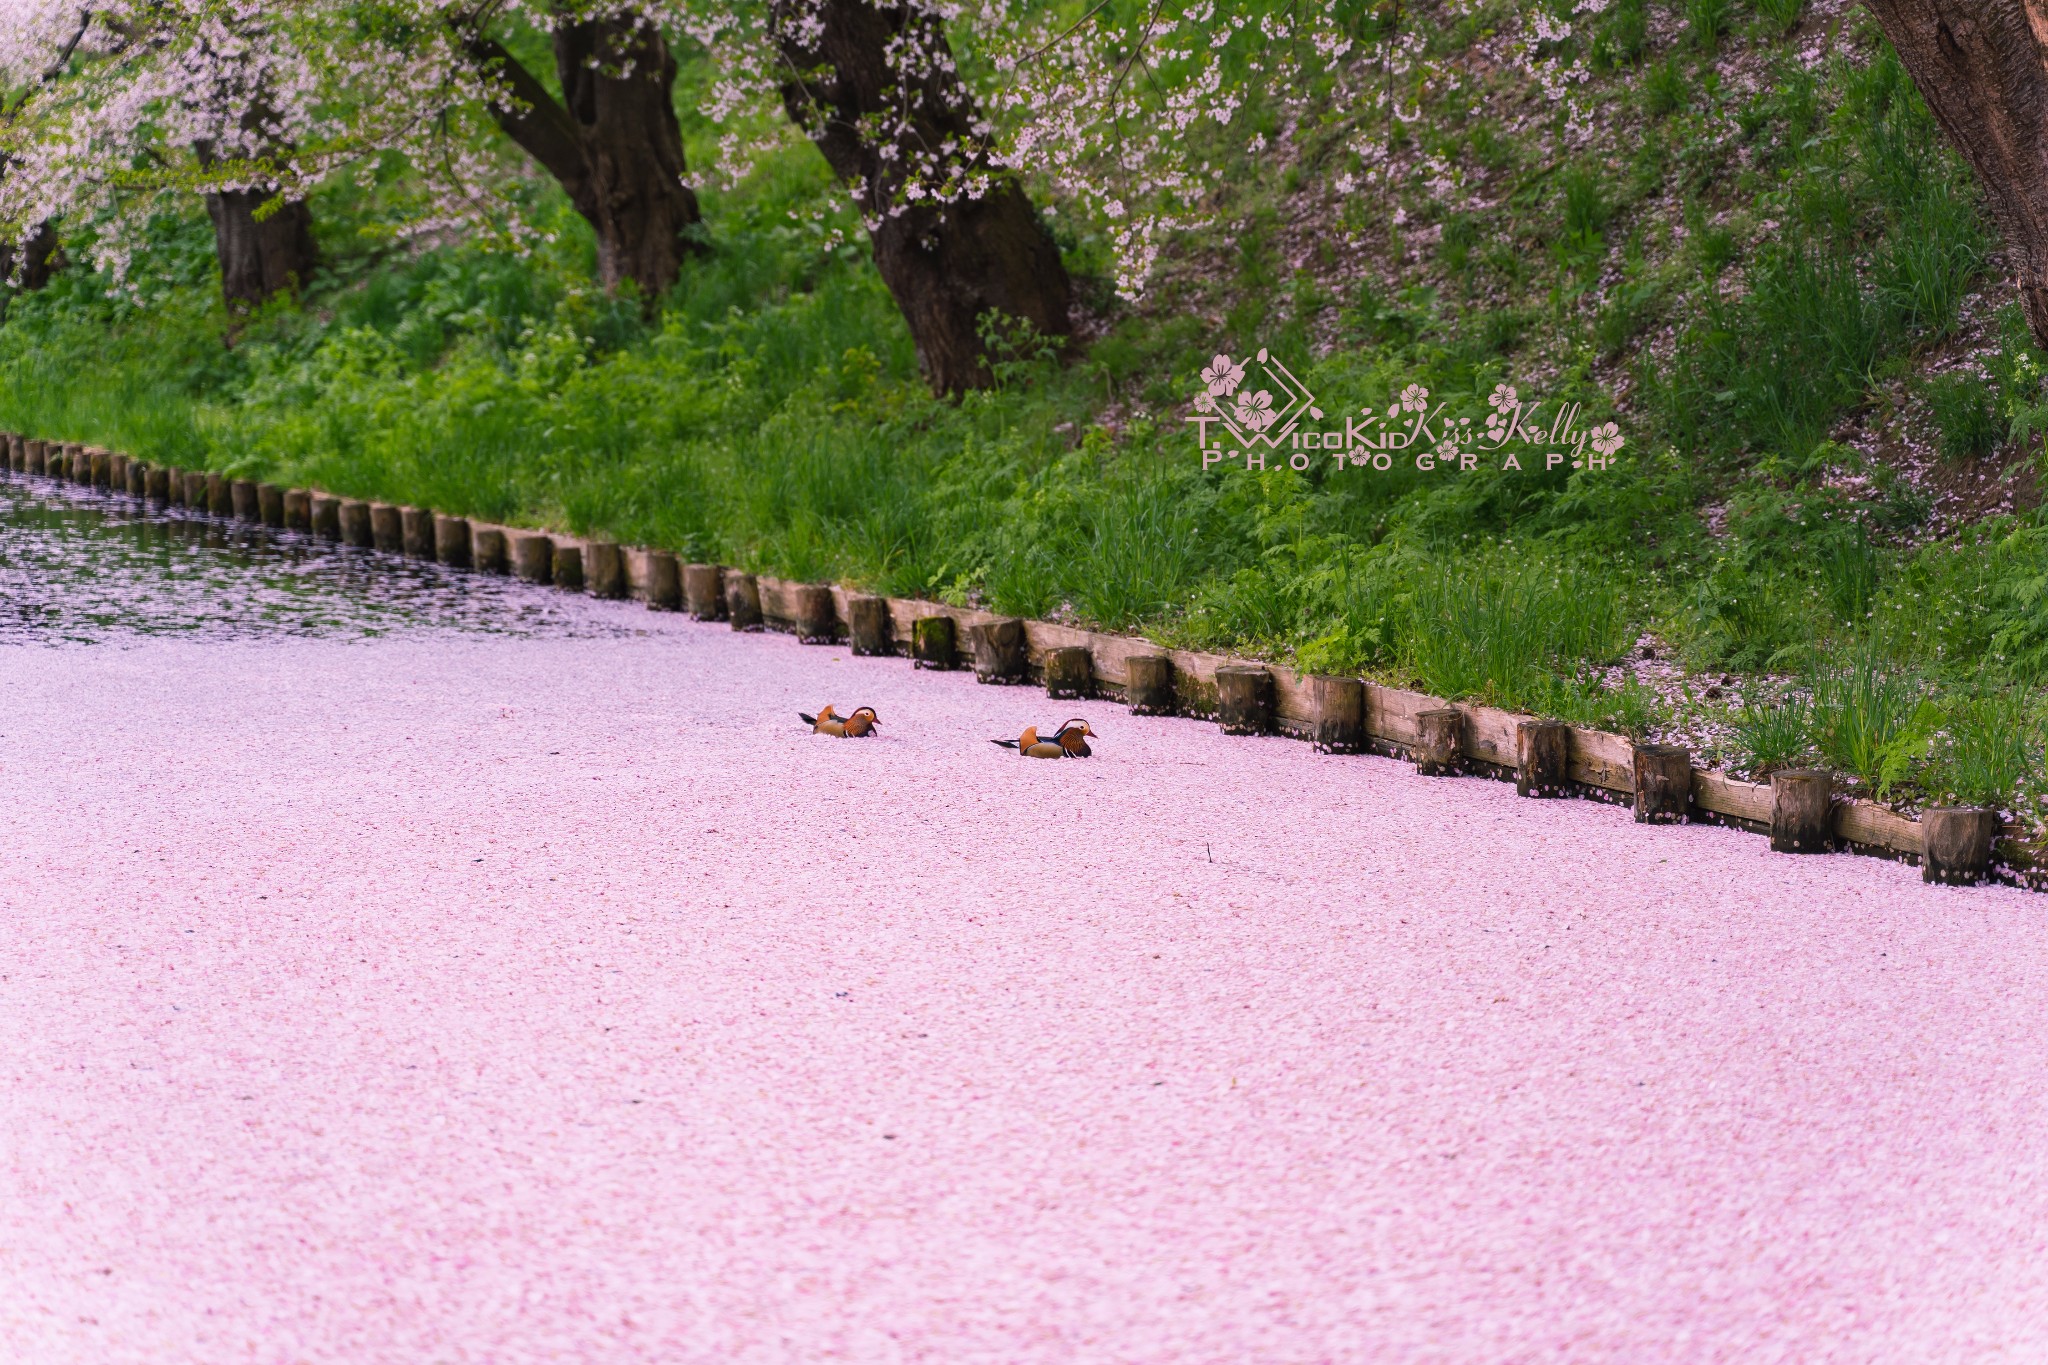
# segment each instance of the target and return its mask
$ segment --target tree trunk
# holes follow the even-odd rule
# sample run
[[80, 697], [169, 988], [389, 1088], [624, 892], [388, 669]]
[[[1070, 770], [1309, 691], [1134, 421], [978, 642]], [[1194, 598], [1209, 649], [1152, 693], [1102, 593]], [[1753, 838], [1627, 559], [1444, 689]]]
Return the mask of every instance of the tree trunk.
[[2048, 348], [2048, 68], [2048, 4], [2042, 0], [1869, 0], [1869, 6], [1941, 127], [1975, 172], [2013, 257], [2023, 311], [2036, 342]]
[[657, 25], [633, 16], [562, 23], [552, 34], [556, 69], [566, 99], [559, 100], [500, 44], [478, 33], [465, 38], [471, 55], [501, 72], [514, 100], [491, 111], [505, 133], [555, 177], [597, 236], [599, 277], [608, 291], [630, 280], [650, 303], [676, 283], [685, 255], [702, 248], [700, 211], [693, 191], [685, 184], [686, 162], [672, 94], [678, 68]]
[[49, 222], [45, 221], [37, 226], [22, 244], [10, 239], [0, 238], [0, 284], [14, 284], [24, 291], [36, 291], [45, 287], [56, 267], [57, 237]]
[[205, 198], [214, 229], [224, 297], [230, 305], [256, 305], [281, 292], [294, 291], [306, 282], [317, 259], [311, 233], [311, 211], [303, 200], [286, 201], [259, 217], [259, 210], [276, 197], [274, 192], [261, 189], [212, 191]]
[[991, 312], [1028, 323], [1039, 335], [1070, 337], [1071, 287], [1059, 251], [1016, 178], [991, 157], [977, 101], [959, 78], [939, 15], [916, 0], [772, 0], [771, 31], [788, 72], [781, 94], [789, 116], [807, 131], [841, 181], [855, 191], [870, 233], [876, 264], [908, 323], [927, 380], [937, 392], [956, 393], [990, 383], [989, 351], [981, 330]]

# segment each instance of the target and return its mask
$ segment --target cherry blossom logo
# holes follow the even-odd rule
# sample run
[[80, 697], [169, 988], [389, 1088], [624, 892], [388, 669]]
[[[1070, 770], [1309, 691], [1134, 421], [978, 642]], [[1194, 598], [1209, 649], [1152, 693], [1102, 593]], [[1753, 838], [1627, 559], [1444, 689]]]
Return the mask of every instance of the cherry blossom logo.
[[1277, 447], [1289, 436], [1304, 416], [1320, 420], [1323, 415], [1308, 390], [1279, 360], [1262, 347], [1255, 356], [1240, 361], [1220, 352], [1199, 372], [1203, 388], [1192, 401], [1200, 423], [1216, 422], [1236, 437], [1242, 448], [1258, 444]]

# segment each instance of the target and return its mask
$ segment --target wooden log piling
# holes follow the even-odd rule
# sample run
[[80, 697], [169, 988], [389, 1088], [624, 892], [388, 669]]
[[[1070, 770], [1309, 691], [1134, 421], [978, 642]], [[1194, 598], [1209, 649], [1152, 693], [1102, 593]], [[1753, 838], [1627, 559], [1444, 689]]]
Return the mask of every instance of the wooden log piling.
[[340, 511], [341, 499], [332, 495], [314, 493], [311, 497], [311, 529], [315, 535], [326, 539], [339, 540], [341, 536]]
[[1416, 714], [1417, 737], [1411, 751], [1418, 774], [1425, 776], [1448, 776], [1462, 772], [1462, 762], [1465, 722], [1464, 714], [1454, 708], [1433, 708]]
[[836, 641], [838, 634], [836, 610], [830, 588], [819, 584], [799, 584], [793, 590], [794, 622], [799, 641], [806, 644], [830, 644]]
[[1263, 735], [1271, 732], [1274, 724], [1274, 681], [1270, 670], [1263, 667], [1244, 665], [1225, 665], [1217, 668], [1215, 675], [1219, 723], [1224, 733], [1234, 735]]
[[1569, 727], [1560, 722], [1535, 720], [1520, 721], [1516, 727], [1517, 790], [1518, 796], [1534, 798], [1552, 798], [1568, 795]]
[[338, 511], [340, 530], [340, 538], [344, 544], [363, 549], [376, 548], [372, 522], [372, 505], [364, 500], [354, 499], [342, 499]]
[[1089, 650], [1081, 645], [1048, 649], [1043, 660], [1044, 680], [1048, 697], [1052, 699], [1084, 699], [1093, 694], [1093, 660]]
[[436, 558], [436, 544], [433, 513], [429, 510], [410, 506], [401, 506], [399, 510], [404, 554], [409, 557], [430, 560]]
[[401, 511], [397, 505], [380, 502], [374, 502], [369, 504], [373, 547], [380, 551], [395, 554], [403, 553], [403, 521]]
[[722, 567], [716, 564], [702, 563], [690, 563], [683, 566], [683, 588], [686, 608], [692, 619], [709, 622], [723, 618], [725, 609]]
[[507, 541], [504, 531], [496, 527], [472, 527], [471, 559], [473, 568], [481, 572], [502, 575], [509, 573]]
[[1780, 770], [1771, 776], [1772, 802], [1770, 824], [1770, 846], [1773, 851], [1785, 853], [1820, 853], [1832, 851], [1834, 845], [1833, 822], [1833, 772], [1821, 769]]
[[732, 571], [725, 575], [726, 604], [727, 616], [732, 629], [736, 631], [761, 631], [765, 626], [757, 574]]
[[1691, 801], [1692, 778], [1691, 753], [1685, 746], [1638, 744], [1632, 750], [1634, 813], [1637, 822], [1647, 824], [1681, 824], [1687, 819]]
[[894, 654], [894, 625], [886, 599], [870, 594], [849, 594], [846, 604], [847, 623], [851, 653], [865, 657], [880, 657]]
[[570, 591], [579, 592], [585, 588], [585, 578], [581, 544], [573, 542], [555, 541], [552, 548], [551, 575], [554, 586]]
[[545, 534], [528, 531], [510, 531], [506, 534], [508, 558], [513, 575], [522, 581], [538, 584], [551, 583], [553, 564], [553, 547], [551, 539]]
[[1989, 879], [1992, 850], [2000, 825], [1999, 811], [1974, 807], [1933, 807], [1922, 812], [1921, 825], [1923, 842], [1922, 869], [1924, 883], [1969, 887]]
[[1124, 686], [1124, 700], [1133, 715], [1169, 716], [1177, 714], [1178, 706], [1173, 662], [1168, 656], [1157, 654], [1138, 654], [1125, 659], [1126, 680]]
[[285, 524], [285, 493], [281, 487], [270, 483], [260, 483], [258, 489], [259, 516], [263, 524], [274, 529], [282, 529]]
[[921, 669], [950, 670], [956, 666], [956, 636], [955, 623], [952, 617], [940, 615], [920, 617], [913, 622], [912, 641], [913, 668]]
[[448, 567], [468, 569], [473, 565], [471, 524], [464, 518], [435, 514], [433, 520], [434, 558]]
[[285, 520], [286, 528], [310, 532], [313, 524], [312, 507], [312, 495], [309, 490], [294, 488], [285, 491]]
[[231, 482], [223, 474], [211, 473], [206, 476], [206, 508], [210, 515], [223, 518], [231, 517], [233, 513]]
[[1007, 684], [1023, 681], [1028, 669], [1027, 639], [1023, 621], [1019, 618], [1010, 617], [980, 622], [970, 628], [968, 634], [971, 662], [978, 682], [985, 684]]
[[648, 605], [652, 610], [679, 611], [684, 606], [680, 564], [675, 555], [664, 551], [651, 551], [648, 557]]
[[254, 523], [261, 520], [256, 482], [249, 480], [233, 480], [230, 486], [230, 500], [234, 516], [237, 520]]
[[585, 566], [589, 591], [597, 598], [611, 600], [624, 599], [628, 594], [629, 588], [625, 558], [620, 546], [613, 542], [599, 541], [587, 544], [585, 548]]
[[1313, 742], [1317, 749], [1330, 753], [1358, 753], [1365, 748], [1367, 740], [1365, 717], [1365, 688], [1362, 680], [1357, 678], [1320, 675], [1312, 679], [1311, 691], [1315, 715]]

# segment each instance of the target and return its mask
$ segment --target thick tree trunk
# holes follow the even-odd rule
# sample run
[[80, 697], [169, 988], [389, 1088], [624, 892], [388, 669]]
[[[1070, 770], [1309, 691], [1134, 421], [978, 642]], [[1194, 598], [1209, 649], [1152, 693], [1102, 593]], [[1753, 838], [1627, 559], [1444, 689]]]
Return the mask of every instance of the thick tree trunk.
[[224, 297], [230, 305], [257, 305], [281, 292], [296, 291], [309, 277], [317, 259], [311, 232], [311, 211], [303, 200], [286, 201], [260, 217], [258, 211], [275, 197], [274, 192], [259, 189], [218, 191], [206, 195], [207, 209], [213, 222]]
[[37, 226], [24, 243], [18, 243], [10, 239], [0, 239], [0, 285], [13, 284], [25, 291], [37, 291], [46, 286], [56, 266], [57, 236], [48, 221]]
[[816, 143], [840, 180], [856, 192], [868, 225], [878, 268], [909, 325], [926, 378], [936, 392], [953, 393], [984, 386], [992, 379], [981, 325], [991, 312], [1026, 322], [1045, 337], [1071, 336], [1071, 285], [1059, 251], [1015, 177], [989, 158], [981, 113], [957, 73], [939, 16], [918, 0], [772, 0], [772, 33], [790, 75], [781, 88], [785, 109]]
[[657, 25], [628, 16], [561, 24], [553, 33], [554, 57], [565, 99], [559, 100], [499, 44], [479, 34], [466, 39], [472, 55], [501, 71], [516, 103], [492, 109], [501, 129], [555, 177], [596, 234], [600, 281], [611, 291], [630, 279], [651, 303], [675, 283], [686, 255], [701, 248], [701, 217], [695, 195], [684, 182], [687, 167], [672, 95], [677, 66]]
[[1939, 124], [1976, 173], [2012, 254], [2023, 311], [2036, 341], [2048, 348], [2048, 65], [2048, 0], [1869, 0], [1869, 5]]

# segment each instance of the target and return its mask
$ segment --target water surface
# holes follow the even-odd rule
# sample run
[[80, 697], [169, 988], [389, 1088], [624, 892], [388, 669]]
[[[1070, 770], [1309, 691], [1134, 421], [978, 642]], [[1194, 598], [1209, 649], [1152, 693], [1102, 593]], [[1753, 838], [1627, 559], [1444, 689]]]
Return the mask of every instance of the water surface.
[[556, 590], [275, 529], [215, 517], [36, 476], [0, 473], [0, 644], [132, 643], [149, 636], [228, 640], [267, 637], [335, 638], [485, 634], [530, 637], [596, 637], [631, 632], [582, 608], [582, 599]]

